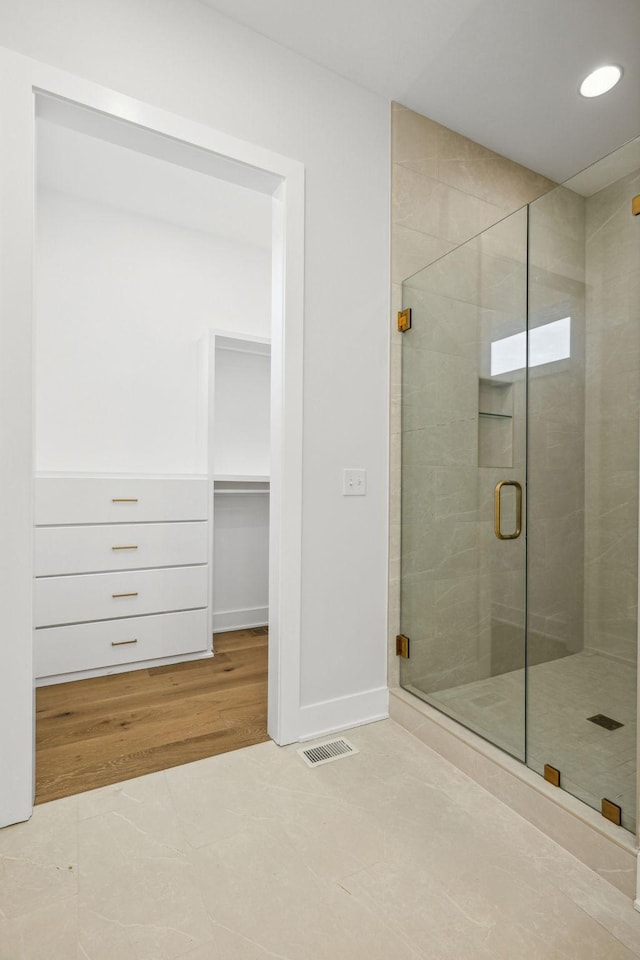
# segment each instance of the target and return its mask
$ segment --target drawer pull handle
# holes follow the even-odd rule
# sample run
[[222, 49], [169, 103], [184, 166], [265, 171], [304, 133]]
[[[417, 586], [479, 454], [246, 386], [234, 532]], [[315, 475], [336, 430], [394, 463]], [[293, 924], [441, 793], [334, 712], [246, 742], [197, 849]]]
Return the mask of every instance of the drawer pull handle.
[[122, 645], [136, 644], [138, 641], [137, 637], [135, 639], [120, 641], [112, 641], [111, 644], [114, 647]]
[[138, 503], [138, 498], [112, 498], [112, 503]]
[[135, 545], [119, 545], [117, 546], [112, 546], [112, 551], [129, 550], [137, 550], [139, 546]]
[[127, 593], [122, 593], [112, 594], [112, 598], [114, 599], [119, 598], [134, 597], [138, 596], [138, 592], [129, 592]]

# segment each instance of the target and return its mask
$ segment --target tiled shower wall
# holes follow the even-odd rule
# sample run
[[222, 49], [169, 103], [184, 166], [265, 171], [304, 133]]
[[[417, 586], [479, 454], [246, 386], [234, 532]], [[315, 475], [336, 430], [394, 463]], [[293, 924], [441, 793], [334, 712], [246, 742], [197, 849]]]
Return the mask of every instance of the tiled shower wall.
[[634, 172], [586, 200], [587, 335], [586, 340], [586, 440], [585, 611], [585, 646], [635, 664], [637, 655], [638, 521], [638, 428], [640, 404], [640, 218], [631, 216], [631, 198], [640, 192], [640, 171]]
[[390, 513], [389, 686], [397, 686], [399, 682], [398, 660], [395, 656], [395, 639], [400, 623], [400, 463], [401, 335], [395, 331], [393, 320], [402, 303], [402, 282], [416, 272], [550, 189], [553, 185], [549, 180], [398, 104], [392, 106], [392, 285]]

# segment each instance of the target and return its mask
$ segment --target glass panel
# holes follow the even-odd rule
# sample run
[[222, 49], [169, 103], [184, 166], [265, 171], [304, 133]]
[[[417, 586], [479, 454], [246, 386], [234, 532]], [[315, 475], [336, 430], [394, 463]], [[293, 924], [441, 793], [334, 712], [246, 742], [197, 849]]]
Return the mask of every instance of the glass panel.
[[[548, 343], [553, 323], [570, 322], [570, 351], [528, 370], [529, 420], [528, 492], [528, 656], [527, 763], [539, 773], [547, 762], [561, 771], [561, 787], [599, 810], [604, 797], [622, 807], [622, 825], [635, 830], [638, 499], [640, 344], [640, 219], [631, 216], [631, 198], [640, 191], [640, 171], [610, 175], [610, 166], [599, 184], [596, 168], [531, 204], [529, 231], [529, 323], [533, 334]], [[600, 715], [622, 725], [613, 730], [594, 722]]]
[[495, 485], [508, 480], [500, 495], [502, 534], [513, 535], [519, 524], [516, 481], [524, 487], [525, 457], [526, 350], [525, 337], [527, 212], [524, 208], [418, 273], [403, 284], [403, 306], [412, 308], [412, 329], [402, 336], [402, 520], [401, 629], [411, 640], [411, 659], [400, 661], [402, 686], [520, 759], [524, 759], [524, 704], [525, 536], [499, 540], [495, 532]]

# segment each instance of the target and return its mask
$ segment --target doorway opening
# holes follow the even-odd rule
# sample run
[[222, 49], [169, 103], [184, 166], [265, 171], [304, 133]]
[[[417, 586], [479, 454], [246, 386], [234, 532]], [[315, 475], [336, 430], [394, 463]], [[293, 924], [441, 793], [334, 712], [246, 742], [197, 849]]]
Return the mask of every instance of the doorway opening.
[[271, 349], [274, 260], [273, 194], [279, 179], [252, 168], [248, 186], [238, 163], [223, 171], [218, 156], [50, 96], [36, 96], [37, 174], [36, 293], [34, 353], [35, 429], [34, 673], [36, 681], [36, 803], [180, 764], [267, 739], [267, 665], [270, 583]]

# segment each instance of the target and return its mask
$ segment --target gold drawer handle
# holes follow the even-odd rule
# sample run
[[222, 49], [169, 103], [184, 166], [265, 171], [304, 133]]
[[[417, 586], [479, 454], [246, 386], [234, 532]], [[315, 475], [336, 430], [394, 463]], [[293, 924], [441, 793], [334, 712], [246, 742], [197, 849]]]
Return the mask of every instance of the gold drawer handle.
[[112, 503], [138, 503], [138, 498], [112, 498]]
[[137, 550], [139, 546], [135, 545], [120, 545], [118, 546], [112, 546], [112, 551], [129, 550]]
[[136, 644], [138, 641], [137, 637], [135, 639], [120, 641], [112, 641], [111, 644], [114, 647], [122, 645]]
[[129, 592], [127, 593], [122, 593], [112, 594], [112, 598], [114, 599], [119, 598], [134, 597], [138, 596], [138, 592]]

